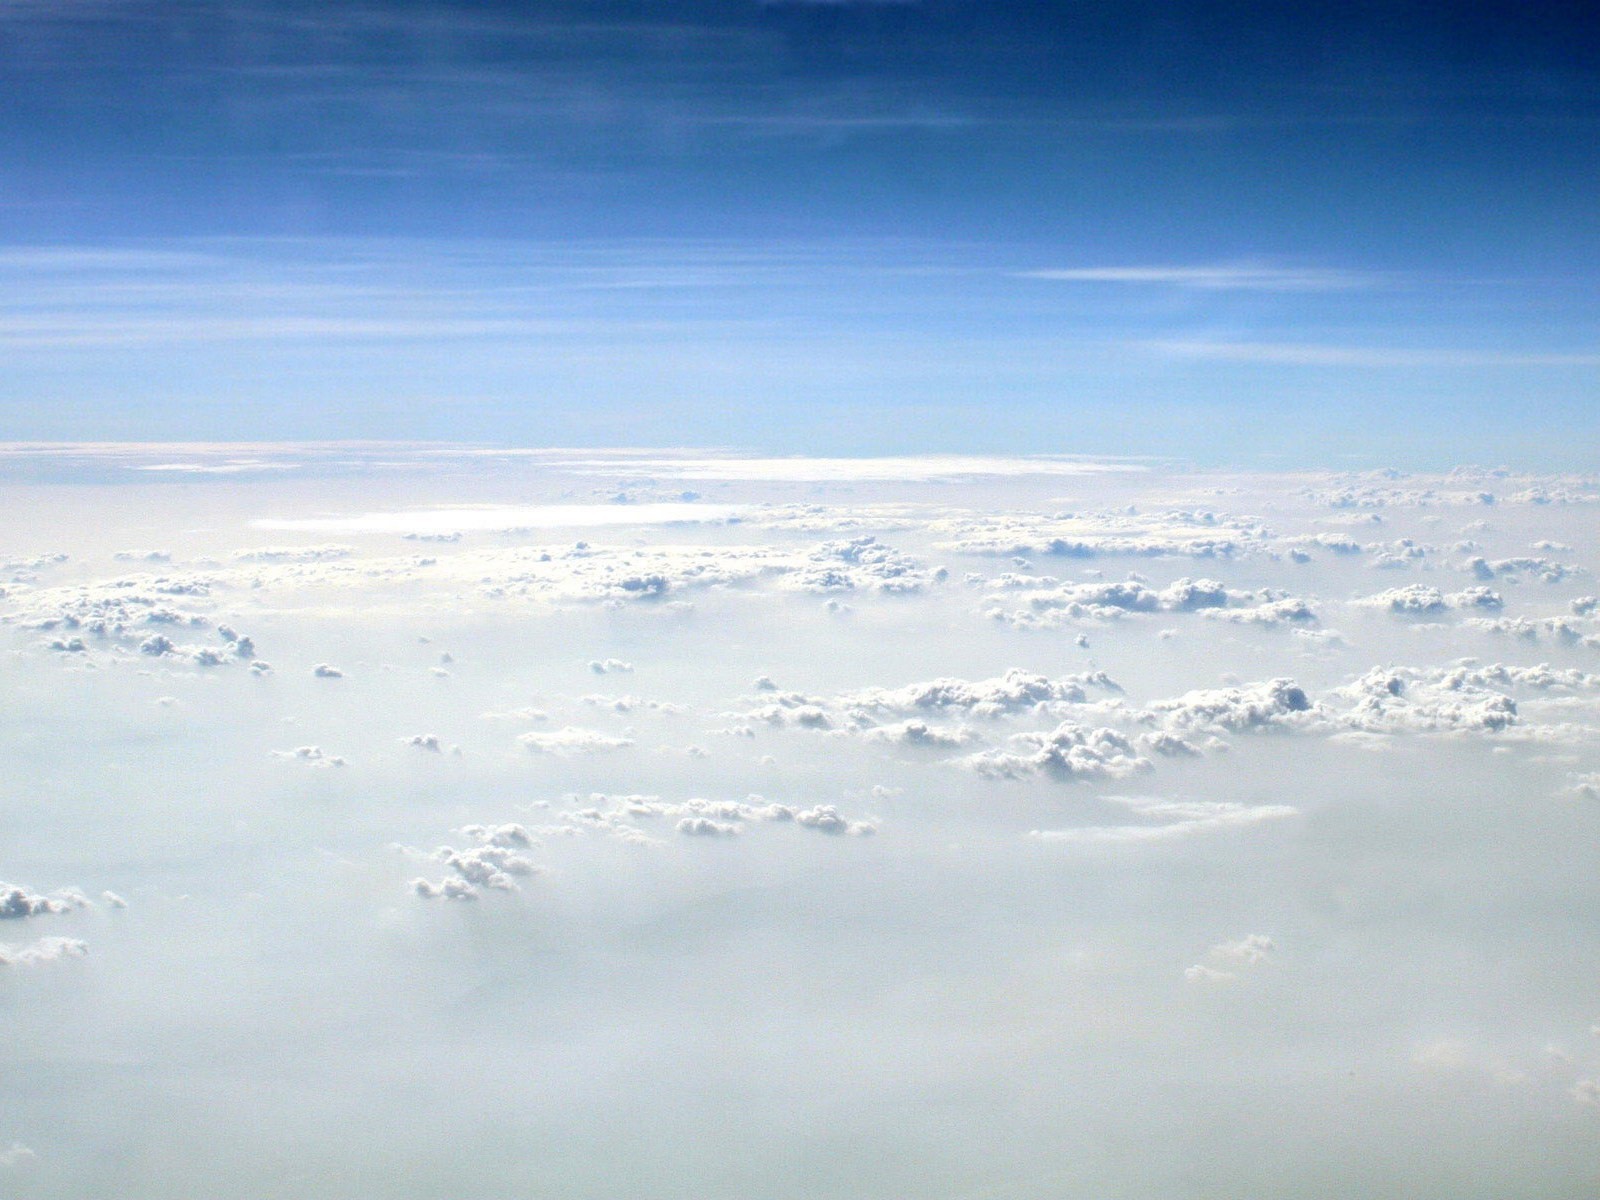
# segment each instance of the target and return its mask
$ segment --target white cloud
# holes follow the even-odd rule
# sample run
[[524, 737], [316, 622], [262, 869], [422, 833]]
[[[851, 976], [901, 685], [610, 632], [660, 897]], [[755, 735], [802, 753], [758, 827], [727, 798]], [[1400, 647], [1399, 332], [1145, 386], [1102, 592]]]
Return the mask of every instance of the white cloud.
[[10, 1169], [25, 1165], [35, 1160], [37, 1156], [32, 1149], [20, 1142], [13, 1141], [9, 1147], [0, 1151], [0, 1168]]
[[1503, 595], [1487, 587], [1472, 587], [1456, 593], [1445, 593], [1435, 587], [1419, 584], [1413, 584], [1354, 599], [1352, 603], [1358, 606], [1378, 609], [1405, 616], [1434, 616], [1453, 610], [1500, 610], [1504, 604]]
[[[252, 526], [270, 531], [333, 534], [387, 533], [417, 536], [473, 532], [501, 532], [521, 530], [729, 522], [739, 519], [748, 506], [687, 503], [613, 504], [504, 506], [463, 506], [458, 508], [368, 513], [348, 517], [257, 519]], [[249, 557], [259, 559], [268, 551], [255, 551]]]
[[1135, 823], [1085, 826], [1031, 831], [1029, 837], [1035, 841], [1097, 845], [1140, 844], [1171, 842], [1219, 830], [1247, 827], [1297, 816], [1300, 810], [1292, 806], [1279, 804], [1250, 805], [1228, 801], [1174, 800], [1160, 797], [1110, 796], [1104, 800], [1124, 807], [1135, 819]]
[[631, 747], [634, 743], [631, 738], [608, 735], [599, 731], [569, 725], [551, 732], [530, 732], [520, 735], [518, 740], [531, 751], [565, 757], [614, 751]]
[[1128, 737], [1109, 727], [1092, 728], [1064, 721], [1049, 733], [1021, 733], [1007, 739], [1012, 749], [984, 751], [959, 761], [975, 772], [988, 778], [1013, 779], [1039, 775], [1068, 780], [1095, 778], [1123, 778], [1153, 769], [1150, 760], [1140, 755]]
[[88, 900], [78, 889], [67, 889], [47, 895], [34, 892], [21, 885], [0, 883], [0, 920], [25, 918], [47, 914], [57, 914], [90, 906]]
[[1172, 699], [1156, 701], [1147, 708], [1148, 718], [1172, 728], [1182, 730], [1241, 731], [1288, 728], [1304, 724], [1313, 718], [1313, 706], [1306, 693], [1291, 679], [1279, 679], [1226, 688], [1194, 690]]
[[1326, 268], [1294, 268], [1257, 264], [1215, 264], [1211, 265], [1137, 265], [1039, 269], [1017, 273], [1020, 278], [1077, 283], [1100, 283], [1172, 287], [1208, 291], [1229, 291], [1238, 290], [1284, 292], [1346, 290], [1373, 286], [1379, 279], [1366, 273]]
[[87, 944], [79, 939], [55, 936], [42, 938], [24, 945], [0, 945], [0, 966], [35, 966], [72, 958], [85, 957], [88, 952]]

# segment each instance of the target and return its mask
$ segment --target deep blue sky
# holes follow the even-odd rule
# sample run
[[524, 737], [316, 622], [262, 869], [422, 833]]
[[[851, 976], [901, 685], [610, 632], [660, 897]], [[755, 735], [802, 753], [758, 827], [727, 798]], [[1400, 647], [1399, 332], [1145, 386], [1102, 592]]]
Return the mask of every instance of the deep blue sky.
[[1300, 457], [1495, 456], [1578, 464], [1599, 427], [1600, 22], [1581, 4], [758, 3], [290, 4], [12, 0], [0, 4], [0, 341], [4, 435], [23, 438], [421, 436], [581, 442], [728, 441], [778, 450], [1023, 449]]

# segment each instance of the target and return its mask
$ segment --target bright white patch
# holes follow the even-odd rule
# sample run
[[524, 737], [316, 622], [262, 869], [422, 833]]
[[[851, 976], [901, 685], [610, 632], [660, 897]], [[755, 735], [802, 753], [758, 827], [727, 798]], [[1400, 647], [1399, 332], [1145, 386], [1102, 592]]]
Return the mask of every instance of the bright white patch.
[[647, 503], [643, 504], [605, 504], [516, 506], [495, 505], [409, 511], [373, 512], [355, 516], [285, 519], [259, 519], [252, 522], [254, 528], [267, 530], [335, 534], [385, 533], [426, 535], [460, 532], [490, 532], [526, 529], [591, 528], [621, 526], [720, 523], [736, 520], [749, 506], [678, 503]]

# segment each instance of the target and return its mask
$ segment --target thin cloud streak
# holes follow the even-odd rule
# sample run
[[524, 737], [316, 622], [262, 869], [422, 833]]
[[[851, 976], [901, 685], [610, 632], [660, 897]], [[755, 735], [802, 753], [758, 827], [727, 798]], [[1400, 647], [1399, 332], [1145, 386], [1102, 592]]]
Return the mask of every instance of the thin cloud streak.
[[1536, 367], [1600, 367], [1600, 352], [1535, 353], [1424, 348], [1368, 347], [1302, 343], [1194, 341], [1153, 341], [1140, 344], [1145, 348], [1168, 356], [1233, 362], [1312, 367], [1399, 368]]
[[1289, 268], [1243, 265], [1128, 265], [1034, 270], [1017, 273], [1019, 278], [1076, 283], [1097, 283], [1150, 286], [1166, 286], [1204, 290], [1302, 291], [1331, 291], [1373, 287], [1383, 282], [1383, 277], [1355, 271], [1319, 268]]

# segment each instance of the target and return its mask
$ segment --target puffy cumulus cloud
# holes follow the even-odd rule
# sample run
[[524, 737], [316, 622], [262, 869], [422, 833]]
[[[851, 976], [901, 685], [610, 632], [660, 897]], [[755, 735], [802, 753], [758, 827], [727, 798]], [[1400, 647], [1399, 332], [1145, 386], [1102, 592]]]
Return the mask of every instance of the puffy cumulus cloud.
[[[401, 746], [409, 746], [417, 750], [426, 750], [431, 754], [443, 754], [445, 750], [445, 741], [436, 733], [413, 733], [410, 737], [400, 739]], [[461, 747], [451, 744], [450, 749], [451, 758], [461, 758]]]
[[1071, 828], [1031, 831], [1028, 836], [1034, 841], [1091, 845], [1121, 845], [1172, 842], [1215, 831], [1241, 828], [1297, 816], [1300, 810], [1292, 806], [1279, 804], [1252, 805], [1230, 801], [1211, 801], [1138, 796], [1106, 796], [1103, 800], [1124, 807], [1134, 820], [1124, 823], [1081, 826]]
[[983, 777], [997, 779], [1016, 779], [1040, 775], [1065, 780], [1100, 778], [1121, 778], [1152, 770], [1152, 761], [1139, 754], [1133, 742], [1123, 733], [1108, 727], [1089, 727], [1064, 721], [1048, 733], [1019, 733], [1008, 739], [1009, 748], [980, 752], [957, 761]]
[[608, 658], [601, 660], [591, 660], [588, 664], [588, 668], [593, 674], [604, 675], [610, 673], [632, 673], [634, 668], [632, 663], [614, 658]]
[[1206, 618], [1234, 624], [1267, 627], [1292, 626], [1299, 633], [1307, 632], [1304, 627], [1316, 624], [1320, 618], [1312, 603], [1303, 598], [1285, 595], [1236, 608], [1209, 610], [1203, 614]]
[[874, 822], [845, 818], [834, 805], [818, 805], [808, 808], [797, 808], [786, 804], [770, 802], [760, 795], [752, 795], [743, 801], [692, 798], [678, 803], [667, 803], [653, 797], [632, 797], [614, 810], [592, 809], [579, 818], [602, 824], [622, 820], [675, 820], [677, 831], [684, 834], [726, 836], [738, 833], [745, 826], [757, 823], [787, 823], [829, 834], [871, 835], [878, 828]]
[[313, 676], [318, 678], [333, 679], [343, 678], [344, 672], [339, 668], [327, 663], [318, 663], [312, 669]]
[[728, 822], [721, 822], [702, 816], [687, 816], [680, 819], [675, 827], [678, 832], [687, 836], [704, 837], [730, 837], [739, 834], [739, 826]]
[[33, 1150], [19, 1141], [14, 1141], [5, 1149], [0, 1151], [0, 1168], [10, 1169], [25, 1165], [35, 1160], [37, 1156]]
[[1600, 772], [1590, 772], [1586, 773], [1576, 773], [1570, 776], [1570, 782], [1565, 790], [1565, 794], [1575, 799], [1594, 801], [1600, 801]]
[[1172, 729], [1218, 732], [1224, 731], [1239, 732], [1304, 727], [1314, 719], [1313, 705], [1305, 692], [1291, 678], [1278, 679], [1216, 689], [1196, 689], [1174, 698], [1155, 701], [1142, 714], [1144, 720]]
[[407, 886], [422, 899], [476, 900], [486, 891], [519, 891], [515, 877], [543, 873], [526, 852], [551, 840], [558, 843], [569, 838], [599, 837], [645, 847], [663, 847], [667, 841], [648, 830], [666, 828], [686, 838], [734, 838], [757, 826], [787, 825], [827, 836], [869, 837], [878, 831], [876, 820], [849, 817], [832, 803], [803, 807], [770, 801], [754, 793], [741, 800], [696, 797], [670, 802], [652, 794], [569, 796], [572, 807], [556, 810], [548, 823], [528, 825], [519, 822], [462, 826], [457, 832], [471, 844], [464, 847], [443, 846], [430, 853], [399, 845], [394, 848], [411, 860], [441, 863], [451, 873], [441, 879], [415, 878]]
[[57, 914], [88, 907], [92, 904], [79, 889], [64, 889], [47, 895], [30, 891], [26, 886], [0, 882], [0, 920], [13, 920], [49, 914]]
[[1139, 745], [1148, 751], [1170, 758], [1189, 758], [1202, 756], [1202, 749], [1193, 743], [1173, 733], [1164, 730], [1141, 733], [1136, 740]]
[[424, 899], [440, 899], [460, 901], [476, 900], [478, 893], [477, 889], [470, 883], [460, 878], [448, 878], [435, 882], [419, 876], [411, 881], [410, 887], [414, 894]]
[[1564, 616], [1543, 618], [1509, 617], [1485, 618], [1468, 618], [1462, 623], [1466, 627], [1493, 635], [1508, 637], [1534, 644], [1548, 641], [1567, 646], [1581, 646], [1600, 649], [1600, 634], [1590, 633]]
[[837, 536], [860, 531], [879, 533], [920, 531], [931, 521], [926, 505], [911, 503], [864, 503], [848, 506], [811, 503], [763, 505], [746, 511], [741, 518], [743, 524], [792, 533]]
[[1300, 563], [1312, 561], [1311, 552], [1325, 551], [1336, 556], [1355, 557], [1366, 553], [1367, 545], [1347, 535], [1325, 532], [1295, 535], [1282, 539], [1280, 543], [1290, 561]]
[[843, 694], [831, 702], [832, 706], [857, 713], [898, 715], [925, 712], [957, 712], [977, 717], [992, 718], [1023, 713], [1049, 714], [1091, 702], [1091, 690], [1106, 693], [1122, 693], [1122, 687], [1102, 670], [1053, 678], [1014, 667], [997, 677], [975, 681], [948, 677], [891, 688], [876, 687]]
[[876, 537], [868, 535], [848, 540], [825, 542], [810, 552], [808, 565], [787, 574], [784, 580], [786, 586], [810, 592], [825, 593], [863, 589], [892, 593], [916, 592], [945, 577], [941, 570], [928, 571], [916, 560], [879, 542]]
[[832, 729], [836, 720], [829, 712], [827, 699], [791, 691], [763, 693], [759, 702], [752, 705], [745, 712], [733, 714], [741, 717], [745, 716], [772, 726], [794, 726], [807, 729]]
[[469, 561], [485, 595], [494, 598], [536, 599], [555, 604], [592, 602], [619, 603], [654, 600], [704, 589], [747, 586], [766, 581], [779, 590], [827, 594], [847, 592], [912, 593], [944, 578], [941, 571], [924, 569], [916, 560], [868, 536], [843, 541], [827, 541], [808, 548], [787, 549], [750, 545], [607, 547], [581, 542], [569, 548], [464, 555], [456, 570]]
[[1234, 590], [1215, 580], [1182, 578], [1161, 589], [1152, 588], [1136, 576], [1121, 582], [1096, 581], [1062, 584], [1049, 577], [1002, 576], [998, 582], [1012, 591], [1027, 589], [1023, 607], [1009, 607], [1011, 597], [1003, 592], [986, 598], [985, 615], [1022, 628], [1052, 628], [1076, 620], [1114, 620], [1130, 614], [1201, 612], [1208, 617], [1246, 624], [1273, 625], [1296, 622], [1314, 623], [1318, 617], [1309, 602], [1272, 589]]
[[[451, 597], [454, 604], [464, 591], [501, 605], [537, 604], [560, 607], [599, 603], [611, 606], [668, 601], [704, 590], [738, 587], [828, 595], [917, 593], [946, 578], [944, 568], [927, 568], [916, 559], [868, 534], [798, 546], [645, 544], [602, 545], [586, 541], [543, 547], [448, 547], [436, 555], [362, 556], [351, 546], [268, 547], [242, 550], [203, 573], [127, 576], [72, 587], [26, 588], [12, 599], [27, 623], [69, 647], [73, 636], [82, 638], [82, 651], [93, 651], [97, 640], [127, 640], [131, 650], [154, 635], [166, 636], [172, 647], [150, 644], [152, 655], [195, 654], [205, 663], [254, 658], [254, 643], [243, 637], [204, 654], [180, 644], [176, 630], [210, 626], [214, 615], [195, 609], [231, 595], [248, 595], [254, 603], [271, 605], [278, 596], [291, 592], [300, 608], [307, 593], [318, 593], [318, 601], [337, 606], [336, 592], [381, 593], [388, 589], [408, 589], [408, 604], [429, 595]], [[626, 672], [630, 664], [615, 658], [593, 660], [606, 672]]]
[[1477, 730], [1499, 732], [1517, 720], [1517, 706], [1513, 697], [1459, 678], [1448, 683], [1427, 672], [1375, 669], [1335, 693], [1351, 705], [1341, 716], [1351, 728], [1376, 733]]
[[1183, 979], [1190, 984], [1205, 985], [1231, 982], [1239, 977], [1241, 971], [1268, 962], [1277, 948], [1270, 937], [1260, 934], [1251, 934], [1239, 939], [1225, 941], [1212, 946], [1207, 953], [1207, 960], [1186, 968]]
[[870, 835], [876, 832], [877, 826], [870, 822], [848, 820], [842, 816], [834, 805], [819, 805], [795, 812], [793, 819], [799, 826], [832, 835]]
[[1573, 668], [1557, 668], [1545, 663], [1527, 667], [1498, 663], [1483, 665], [1474, 660], [1466, 659], [1444, 667], [1416, 670], [1419, 674], [1435, 679], [1443, 686], [1449, 688], [1474, 687], [1524, 689], [1531, 691], [1576, 693], [1600, 690], [1600, 675]]
[[1409, 538], [1402, 538], [1387, 542], [1366, 543], [1361, 549], [1368, 557], [1368, 566], [1380, 570], [1402, 570], [1418, 565], [1431, 554], [1435, 552], [1435, 548], [1415, 541]]
[[985, 740], [977, 724], [931, 722], [913, 713], [951, 714], [965, 719], [1043, 717], [1060, 722], [1053, 730], [1016, 731], [1003, 745], [945, 760], [991, 779], [1016, 779], [1040, 774], [1062, 778], [1117, 778], [1152, 769], [1151, 755], [1176, 760], [1226, 748], [1225, 734], [1269, 732], [1319, 734], [1501, 732], [1519, 720], [1515, 692], [1588, 692], [1600, 685], [1600, 678], [1572, 669], [1460, 663], [1447, 668], [1379, 668], [1313, 699], [1294, 679], [1280, 678], [1191, 691], [1131, 707], [1118, 697], [1094, 699], [1088, 687], [1122, 690], [1102, 673], [1056, 679], [1018, 670], [987, 680], [940, 679], [894, 689], [870, 688], [829, 698], [786, 692], [764, 693], [741, 716], [776, 726], [806, 729], [898, 747], [951, 752]]
[[1600, 677], [1569, 667], [1517, 667], [1497, 662], [1486, 666], [1470, 660], [1444, 667], [1377, 667], [1332, 693], [1329, 700], [1338, 706], [1338, 723], [1364, 733], [1500, 733], [1521, 720], [1515, 693], [1562, 694], [1591, 693], [1600, 687]]
[[308, 766], [317, 767], [337, 768], [347, 766], [347, 761], [344, 757], [328, 753], [319, 746], [313, 745], [307, 745], [288, 750], [271, 751], [273, 757], [302, 763]]
[[1351, 603], [1359, 607], [1371, 608], [1406, 616], [1437, 616], [1453, 610], [1499, 610], [1504, 606], [1503, 596], [1488, 587], [1472, 587], [1456, 593], [1445, 593], [1435, 587], [1418, 584], [1413, 584], [1354, 599]]
[[1041, 556], [1076, 559], [1108, 557], [1183, 557], [1201, 559], [1225, 559], [1266, 551], [1269, 532], [1255, 518], [1239, 518], [1207, 511], [1170, 511], [1146, 514], [1135, 511], [1085, 513], [976, 515], [934, 521], [929, 528], [940, 537], [939, 548], [954, 553], [986, 557]]
[[18, 946], [0, 944], [0, 966], [16, 966], [25, 967], [45, 964], [72, 958], [85, 957], [88, 952], [87, 943], [80, 939], [56, 936], [41, 938], [31, 943]]
[[458, 832], [481, 845], [510, 849], [530, 848], [539, 844], [537, 840], [523, 824], [513, 822], [490, 826], [478, 824], [464, 826]]
[[596, 730], [569, 725], [558, 730], [547, 732], [537, 731], [521, 734], [518, 740], [532, 752], [566, 757], [615, 751], [634, 746], [634, 740], [630, 737], [609, 735]]
[[962, 726], [936, 726], [920, 720], [910, 719], [868, 728], [862, 735], [865, 739], [899, 746], [943, 750], [962, 748], [980, 740], [980, 735], [972, 729]]
[[1274, 952], [1276, 947], [1272, 939], [1266, 935], [1251, 934], [1239, 939], [1220, 943], [1212, 947], [1210, 953], [1219, 958], [1251, 965], [1266, 961]]
[[1566, 563], [1546, 557], [1521, 556], [1490, 560], [1479, 555], [1467, 560], [1462, 568], [1480, 579], [1487, 581], [1502, 578], [1516, 580], [1526, 577], [1549, 583], [1558, 583], [1581, 571]]
[[240, 563], [317, 563], [348, 559], [356, 554], [355, 547], [347, 545], [326, 544], [307, 546], [271, 546], [240, 550], [234, 553], [233, 560]]
[[442, 864], [451, 874], [436, 882], [420, 877], [411, 881], [410, 889], [422, 899], [469, 900], [477, 898], [480, 889], [513, 892], [520, 890], [515, 878], [535, 875], [542, 870], [523, 852], [539, 844], [521, 824], [503, 824], [498, 826], [468, 825], [458, 831], [475, 844], [462, 848], [442, 846], [429, 855], [402, 847], [402, 852], [412, 857], [425, 857]]
[[1338, 509], [1360, 509], [1494, 506], [1498, 498], [1491, 488], [1504, 483], [1505, 477], [1494, 478], [1452, 474], [1447, 476], [1419, 477], [1403, 471], [1386, 470], [1340, 475], [1301, 490], [1300, 496], [1312, 505]]
[[[256, 652], [254, 640], [196, 608], [207, 604], [215, 583], [207, 576], [126, 576], [89, 584], [40, 590], [19, 599], [13, 615], [20, 625], [47, 635], [42, 643], [52, 651], [91, 655], [97, 652], [140, 654], [153, 658], [179, 660], [209, 668], [240, 661], [250, 662]], [[211, 644], [182, 640], [214, 626], [217, 641]], [[174, 602], [175, 596], [183, 599], [182, 606]]]
[[644, 698], [629, 694], [617, 696], [609, 696], [601, 694], [588, 694], [580, 697], [580, 702], [586, 706], [607, 709], [619, 713], [628, 713], [636, 711], [656, 712], [666, 715], [677, 715], [687, 711], [686, 706], [672, 702]]
[[1502, 732], [1520, 720], [1516, 692], [1576, 694], [1600, 689], [1600, 677], [1571, 668], [1521, 667], [1502, 664], [1480, 665], [1469, 661], [1445, 667], [1423, 668], [1375, 668], [1344, 687], [1333, 690], [1330, 698], [1341, 705], [1337, 720], [1349, 728], [1371, 733], [1437, 732]]
[[39, 554], [18, 556], [0, 559], [0, 576], [4, 576], [10, 583], [29, 584], [38, 582], [42, 574], [71, 560], [71, 556], [65, 552], [46, 552]]

